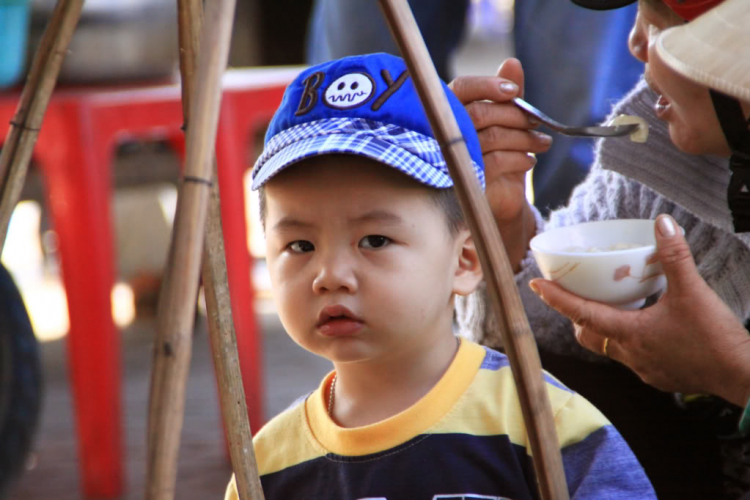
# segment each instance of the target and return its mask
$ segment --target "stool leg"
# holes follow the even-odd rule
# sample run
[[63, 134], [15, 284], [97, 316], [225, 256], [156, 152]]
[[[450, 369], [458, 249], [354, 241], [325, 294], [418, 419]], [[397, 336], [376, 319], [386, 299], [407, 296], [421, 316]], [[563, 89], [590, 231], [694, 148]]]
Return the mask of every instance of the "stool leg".
[[218, 176], [221, 198], [221, 208], [228, 276], [238, 351], [251, 430], [255, 433], [259, 430], [263, 423], [262, 345], [254, 310], [254, 293], [251, 280], [252, 262], [247, 247], [247, 231], [245, 217], [245, 207], [243, 175], [246, 170], [244, 148], [248, 140], [236, 136], [237, 132], [231, 128], [231, 109], [224, 105], [218, 131], [216, 148], [218, 167]]
[[123, 472], [122, 455], [120, 339], [111, 315], [111, 294], [114, 278], [110, 208], [111, 180], [108, 145], [98, 141], [84, 113], [78, 107], [70, 106], [66, 137], [56, 137], [57, 141], [67, 141], [68, 146], [56, 165], [46, 165], [48, 202], [54, 227], [58, 235], [63, 277], [67, 296], [70, 324], [68, 343], [69, 362], [75, 407], [84, 495], [88, 498], [106, 499], [119, 497], [123, 491]]

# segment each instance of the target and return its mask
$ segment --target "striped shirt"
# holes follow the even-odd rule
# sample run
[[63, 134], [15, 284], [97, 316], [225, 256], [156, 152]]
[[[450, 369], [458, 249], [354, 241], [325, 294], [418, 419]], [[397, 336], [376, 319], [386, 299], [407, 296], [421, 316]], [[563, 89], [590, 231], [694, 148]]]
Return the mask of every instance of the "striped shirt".
[[[522, 500], [538, 498], [528, 440], [507, 356], [464, 340], [450, 367], [432, 390], [410, 408], [381, 422], [359, 428], [341, 428], [327, 415], [326, 394], [334, 373], [329, 374], [311, 395], [276, 417], [261, 430], [253, 441], [266, 500], [308, 499], [345, 500], [403, 499], [414, 500], [449, 499], [505, 499]], [[656, 497], [643, 470], [622, 438], [601, 413], [584, 399], [545, 373], [545, 380], [551, 401], [571, 499], [651, 499]], [[224, 500], [238, 500], [236, 488], [232, 478]]]

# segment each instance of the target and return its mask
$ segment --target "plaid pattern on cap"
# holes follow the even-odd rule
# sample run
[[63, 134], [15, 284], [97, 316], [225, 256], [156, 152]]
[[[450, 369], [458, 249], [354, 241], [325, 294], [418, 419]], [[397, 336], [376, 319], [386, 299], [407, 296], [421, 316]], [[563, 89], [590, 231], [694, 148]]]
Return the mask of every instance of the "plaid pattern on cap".
[[[357, 118], [332, 118], [302, 124], [282, 131], [269, 139], [263, 153], [256, 162], [252, 174], [253, 179], [252, 190], [258, 189], [271, 177], [283, 169], [303, 159], [324, 154], [352, 154], [366, 157], [393, 167], [426, 185], [436, 188], [448, 188], [454, 186], [438, 142], [433, 138], [395, 125]], [[484, 170], [472, 160], [476, 174], [483, 190], [485, 186]]]

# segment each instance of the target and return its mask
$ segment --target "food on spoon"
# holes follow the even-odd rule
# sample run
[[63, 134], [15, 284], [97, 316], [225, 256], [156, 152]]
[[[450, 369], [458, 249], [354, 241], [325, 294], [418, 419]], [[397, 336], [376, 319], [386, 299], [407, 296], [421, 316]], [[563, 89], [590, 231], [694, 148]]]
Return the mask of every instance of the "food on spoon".
[[587, 253], [607, 252], [632, 249], [642, 247], [647, 245], [635, 243], [618, 243], [605, 247], [590, 247], [572, 246], [568, 247], [563, 250], [564, 252]]
[[631, 115], [619, 115], [610, 121], [608, 124], [613, 126], [635, 124], [639, 125], [629, 136], [630, 140], [634, 142], [643, 143], [648, 139], [648, 124], [643, 117]]

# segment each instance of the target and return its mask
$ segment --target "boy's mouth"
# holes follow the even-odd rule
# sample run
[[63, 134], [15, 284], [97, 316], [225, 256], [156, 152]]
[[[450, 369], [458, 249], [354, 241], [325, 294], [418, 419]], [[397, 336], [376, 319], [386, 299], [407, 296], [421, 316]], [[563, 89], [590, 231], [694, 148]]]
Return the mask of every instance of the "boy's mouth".
[[318, 316], [318, 320], [316, 327], [322, 334], [330, 336], [341, 336], [354, 334], [362, 327], [363, 321], [352, 313], [349, 309], [341, 305], [331, 305], [322, 309]]

